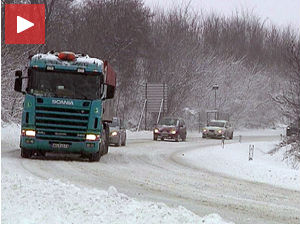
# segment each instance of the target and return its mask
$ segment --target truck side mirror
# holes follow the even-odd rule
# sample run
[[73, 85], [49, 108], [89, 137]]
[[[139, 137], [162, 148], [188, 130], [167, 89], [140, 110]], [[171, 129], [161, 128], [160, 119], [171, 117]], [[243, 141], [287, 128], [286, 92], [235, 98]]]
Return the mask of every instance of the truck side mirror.
[[114, 98], [115, 91], [115, 87], [110, 85], [107, 85], [107, 88], [106, 99], [110, 99]]
[[22, 92], [22, 78], [19, 77], [15, 79], [15, 81], [14, 90], [18, 92]]
[[14, 90], [18, 92], [22, 92], [22, 71], [19, 70], [15, 72], [15, 77], [16, 75], [15, 81]]
[[17, 70], [16, 72], [15, 70], [15, 76], [20, 78], [21, 76], [22, 78], [22, 71], [21, 70]]

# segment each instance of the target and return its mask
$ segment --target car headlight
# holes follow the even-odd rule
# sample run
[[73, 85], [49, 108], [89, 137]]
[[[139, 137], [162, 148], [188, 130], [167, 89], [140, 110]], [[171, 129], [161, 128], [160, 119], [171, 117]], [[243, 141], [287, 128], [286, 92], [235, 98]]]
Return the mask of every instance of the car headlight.
[[99, 140], [100, 139], [100, 135], [92, 134], [86, 134], [86, 140], [91, 141]]
[[111, 133], [111, 136], [117, 136], [118, 132], [114, 131]]
[[176, 130], [171, 130], [170, 134], [171, 133], [172, 134], [176, 134]]
[[159, 133], [159, 129], [155, 128], [154, 131], [154, 133]]
[[36, 133], [36, 131], [34, 130], [22, 130], [22, 135], [25, 136], [35, 137]]
[[204, 133], [208, 131], [207, 129], [203, 129], [203, 133]]
[[223, 132], [223, 130], [218, 130], [217, 132], [220, 134], [224, 133]]

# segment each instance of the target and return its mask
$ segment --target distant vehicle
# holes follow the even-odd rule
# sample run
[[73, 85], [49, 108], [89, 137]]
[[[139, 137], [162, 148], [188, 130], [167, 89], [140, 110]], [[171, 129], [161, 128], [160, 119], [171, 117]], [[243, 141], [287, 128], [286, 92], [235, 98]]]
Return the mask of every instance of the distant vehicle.
[[166, 118], [162, 118], [158, 124], [155, 127], [153, 131], [153, 139], [156, 141], [159, 137], [161, 140], [168, 139], [174, 139], [177, 143], [180, 139], [185, 142], [187, 134], [185, 123], [183, 119], [178, 118], [164, 117]]
[[297, 127], [296, 123], [291, 123], [288, 127], [287, 125], [286, 132], [286, 136], [288, 136], [299, 135], [300, 133], [300, 128], [298, 127]]
[[228, 121], [224, 120], [210, 120], [212, 121], [208, 122], [208, 125], [202, 129], [202, 138], [213, 137], [218, 138], [222, 138], [222, 137], [230, 139], [233, 139], [233, 129], [231, 125]]
[[113, 117], [113, 119], [112, 123], [109, 124], [109, 144], [113, 144], [117, 146], [125, 146], [126, 144], [126, 130], [124, 125], [124, 121], [117, 117]]

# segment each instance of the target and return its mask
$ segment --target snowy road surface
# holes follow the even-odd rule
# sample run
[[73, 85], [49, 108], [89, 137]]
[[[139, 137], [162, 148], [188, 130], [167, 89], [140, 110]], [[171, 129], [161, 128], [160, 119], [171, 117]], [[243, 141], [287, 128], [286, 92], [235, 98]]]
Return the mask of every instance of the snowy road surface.
[[[122, 193], [139, 201], [158, 202], [163, 202], [167, 213], [159, 219], [154, 220], [149, 218], [143, 220], [136, 218], [136, 220], [123, 218], [123, 222], [158, 223], [194, 223], [200, 220], [203, 216], [211, 214], [219, 218], [207, 222], [218, 222], [231, 221], [237, 223], [300, 223], [300, 191], [295, 183], [299, 182], [299, 170], [289, 173], [291, 185], [283, 188], [280, 181], [269, 184], [268, 180], [251, 180], [246, 177], [226, 171], [214, 170], [212, 159], [201, 154], [211, 148], [214, 153], [221, 140], [205, 139], [199, 138], [199, 134], [189, 135], [186, 142], [177, 143], [169, 141], [161, 142], [152, 141], [151, 133], [143, 132], [136, 134], [130, 133], [126, 147], [110, 147], [109, 153], [101, 158], [100, 162], [93, 163], [77, 160], [62, 160], [51, 158], [47, 160], [35, 160], [21, 159], [17, 138], [11, 138], [14, 134], [2, 136], [2, 195], [3, 193], [3, 183], [10, 179], [6, 174], [14, 173], [26, 177], [34, 177], [45, 182], [40, 185], [43, 190], [54, 183], [65, 184], [68, 190], [70, 185], [86, 190], [97, 189], [101, 197], [101, 190], [109, 190], [104, 196], [111, 196], [107, 193], [116, 192], [122, 199]], [[266, 142], [273, 143], [280, 140], [279, 133], [262, 132], [261, 134], [243, 133], [243, 142], [252, 143]], [[226, 149], [230, 144], [235, 147], [238, 143], [238, 136], [231, 140], [226, 141]], [[174, 216], [165, 217], [165, 215], [173, 215], [182, 214], [182, 218], [176, 220]], [[222, 163], [221, 157], [215, 162], [216, 168], [222, 168], [217, 165]], [[49, 189], [54, 192], [48, 198], [55, 198], [56, 194], [55, 189]], [[67, 222], [81, 223], [81, 219], [66, 221]], [[119, 222], [112, 219], [97, 222]], [[233, 165], [232, 171], [240, 169]], [[84, 191], [75, 191], [74, 194], [82, 193]], [[111, 186], [115, 187], [118, 191], [112, 190]], [[184, 207], [194, 213], [178, 207]], [[152, 211], [154, 217], [159, 215]], [[281, 178], [278, 174], [274, 179]], [[193, 151], [198, 153], [191, 156]], [[88, 220], [93, 223], [98, 221]], [[198, 163], [194, 159], [200, 159]], [[18, 182], [12, 186], [18, 186]], [[2, 204], [6, 203], [2, 198]], [[132, 204], [128, 208], [133, 209]], [[127, 210], [129, 214], [134, 212]], [[57, 189], [58, 193], [63, 190]], [[229, 155], [233, 154], [231, 149]], [[257, 163], [255, 157], [253, 162]], [[97, 198], [101, 203], [101, 198]]]

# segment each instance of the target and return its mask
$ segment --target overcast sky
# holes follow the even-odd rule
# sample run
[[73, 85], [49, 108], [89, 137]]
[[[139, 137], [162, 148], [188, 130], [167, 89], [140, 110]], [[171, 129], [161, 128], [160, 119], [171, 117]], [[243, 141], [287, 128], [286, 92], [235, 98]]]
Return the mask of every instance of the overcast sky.
[[176, 6], [186, 5], [189, 2], [191, 2], [191, 8], [196, 11], [203, 11], [207, 13], [212, 11], [227, 16], [231, 16], [232, 12], [245, 10], [246, 9], [260, 17], [262, 21], [266, 19], [268, 23], [271, 23], [276, 25], [282, 27], [290, 25], [299, 32], [300, 26], [300, 0], [144, 0], [145, 4], [153, 8], [157, 7], [167, 9]]

